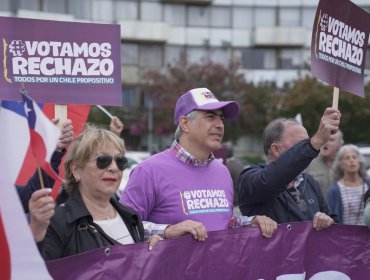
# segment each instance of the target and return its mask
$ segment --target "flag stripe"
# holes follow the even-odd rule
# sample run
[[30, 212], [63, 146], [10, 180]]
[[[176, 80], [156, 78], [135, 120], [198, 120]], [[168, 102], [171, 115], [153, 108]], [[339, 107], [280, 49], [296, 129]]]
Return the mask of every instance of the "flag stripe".
[[1, 213], [0, 214], [0, 249], [1, 263], [0, 276], [0, 280], [10, 280], [11, 278], [11, 270], [10, 253], [9, 248], [8, 241], [6, 237], [4, 226]]
[[62, 181], [59, 177], [51, 167], [49, 163], [45, 161], [46, 155], [46, 150], [45, 143], [42, 137], [35, 130], [31, 129], [30, 128], [30, 132], [31, 138], [30, 136], [31, 141], [31, 145], [33, 152], [34, 155], [37, 161], [40, 165], [43, 170], [52, 178], [57, 181]]

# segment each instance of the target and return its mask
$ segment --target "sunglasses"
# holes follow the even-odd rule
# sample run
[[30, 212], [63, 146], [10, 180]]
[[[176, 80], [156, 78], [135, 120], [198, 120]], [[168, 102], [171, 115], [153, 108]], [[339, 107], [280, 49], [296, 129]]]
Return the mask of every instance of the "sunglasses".
[[305, 201], [302, 197], [301, 192], [297, 189], [299, 188], [292, 187], [290, 188], [288, 188], [289, 193], [290, 193], [297, 203], [299, 208], [303, 213], [307, 213], [308, 208], [307, 205]]
[[122, 156], [116, 156], [114, 157], [110, 155], [101, 155], [96, 158], [96, 166], [100, 169], [105, 169], [109, 166], [110, 166], [113, 160], [114, 159], [119, 170], [123, 171], [124, 170], [128, 167], [128, 161], [126, 157]]

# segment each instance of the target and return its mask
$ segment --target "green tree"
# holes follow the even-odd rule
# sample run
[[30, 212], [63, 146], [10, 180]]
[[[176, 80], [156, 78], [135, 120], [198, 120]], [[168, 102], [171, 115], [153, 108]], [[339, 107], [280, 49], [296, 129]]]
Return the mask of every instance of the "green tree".
[[[311, 136], [317, 130], [320, 120], [325, 108], [332, 107], [333, 87], [325, 84], [312, 77], [305, 77], [304, 79], [298, 80], [285, 89], [283, 96], [282, 104], [280, 114], [283, 116], [293, 117], [300, 112], [302, 116], [303, 123]], [[365, 88], [365, 99], [343, 91], [340, 92], [339, 101], [339, 109], [341, 112], [341, 122], [340, 127], [344, 134], [344, 138], [347, 143], [370, 143], [370, 131], [368, 128], [370, 121], [370, 83]]]

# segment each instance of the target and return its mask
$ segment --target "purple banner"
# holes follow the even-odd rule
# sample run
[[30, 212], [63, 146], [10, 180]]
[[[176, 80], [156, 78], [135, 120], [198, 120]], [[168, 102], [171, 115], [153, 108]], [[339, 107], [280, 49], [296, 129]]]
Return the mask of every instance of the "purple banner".
[[311, 222], [296, 223], [279, 225], [277, 231], [271, 239], [262, 238], [258, 228], [246, 228], [214, 232], [209, 232], [208, 239], [204, 242], [194, 241], [191, 236], [186, 236], [176, 239], [160, 241], [156, 248], [152, 252], [148, 252], [148, 245], [144, 243], [124, 246], [114, 246], [104, 249], [99, 249], [82, 254], [48, 262], [47, 266], [54, 279], [138, 279], [142, 280], [177, 279], [201, 279], [205, 280], [246, 279], [251, 280], [256, 279], [301, 280], [305, 279], [326, 280], [368, 279], [370, 274], [370, 231], [367, 227], [361, 226], [333, 225], [329, 229], [317, 232], [313, 230]]
[[1, 48], [0, 53], [1, 62], [0, 93], [0, 99], [9, 100], [19, 100], [20, 96], [18, 92], [23, 82], [31, 97], [38, 102], [61, 104], [85, 104], [122, 105], [120, 48], [121, 44], [119, 25], [105, 24], [95, 24], [14, 18], [0, 17]]
[[368, 44], [368, 39], [370, 28], [370, 17], [368, 13], [348, 0], [336, 0], [334, 5], [332, 0], [320, 0], [316, 13], [315, 20], [313, 26], [311, 48], [311, 71], [314, 76], [334, 86], [359, 96], [364, 97], [364, 81], [363, 83], [366, 54]]

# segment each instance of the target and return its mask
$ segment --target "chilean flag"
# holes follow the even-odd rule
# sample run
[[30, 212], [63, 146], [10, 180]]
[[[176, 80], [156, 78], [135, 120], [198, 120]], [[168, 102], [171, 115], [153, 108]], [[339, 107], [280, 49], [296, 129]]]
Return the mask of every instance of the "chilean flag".
[[[89, 114], [91, 107], [90, 105], [68, 104], [67, 109], [68, 119], [72, 119], [73, 130], [75, 135], [78, 135], [83, 129]], [[32, 144], [28, 148], [25, 159], [23, 163], [22, 167], [17, 179], [16, 184], [22, 186], [26, 185], [29, 178], [34, 174], [35, 170], [40, 164], [34, 155]], [[50, 119], [54, 118], [55, 112], [55, 104], [42, 104], [38, 103], [38, 107], [41, 108], [42, 112]], [[61, 181], [57, 180], [54, 186], [52, 191], [51, 196], [55, 199], [59, 193], [61, 185]], [[59, 177], [63, 179], [64, 171], [62, 167], [63, 165], [64, 159], [63, 157], [59, 170]], [[40, 160], [42, 161], [42, 157]]]
[[0, 153], [1, 157], [0, 164], [0, 262], [0, 279], [51, 279], [44, 262], [39, 253], [30, 230], [29, 226], [14, 185], [27, 151], [30, 141], [30, 136], [29, 129], [23, 102], [14, 102], [2, 101], [0, 109], [0, 130], [2, 134], [0, 138]]
[[53, 153], [56, 148], [57, 143], [61, 133], [58, 127], [53, 124], [42, 112], [38, 105], [28, 96], [22, 91], [22, 98], [24, 102], [24, 107], [25, 113], [27, 117], [29, 127], [30, 137], [30, 141], [33, 154], [41, 168], [51, 177], [55, 180], [62, 181], [56, 173], [55, 173], [50, 164], [50, 161]]

